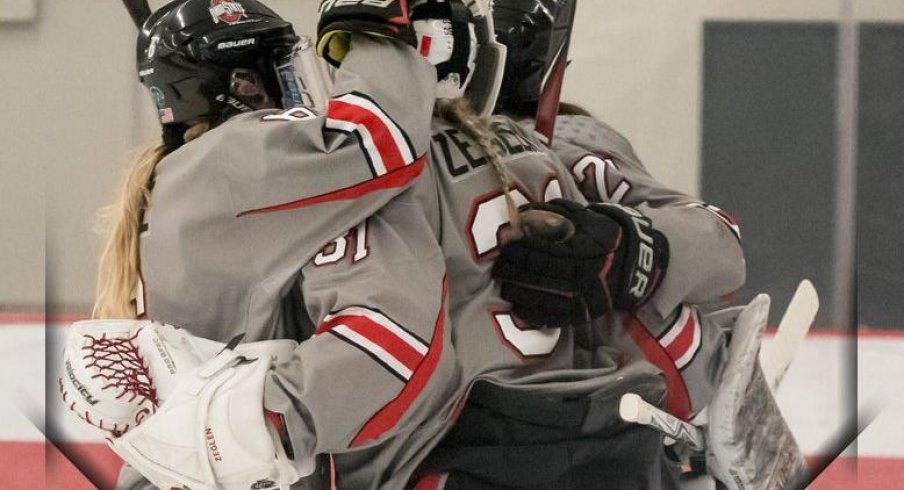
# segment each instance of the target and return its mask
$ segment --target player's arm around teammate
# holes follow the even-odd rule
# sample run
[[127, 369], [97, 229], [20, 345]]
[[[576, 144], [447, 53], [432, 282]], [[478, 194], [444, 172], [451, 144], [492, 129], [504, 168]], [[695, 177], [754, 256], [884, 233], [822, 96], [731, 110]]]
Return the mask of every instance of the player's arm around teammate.
[[[314, 260], [324, 243], [357, 225], [423, 176], [437, 71], [410, 46], [414, 40], [404, 0], [384, 7], [327, 3], [322, 6], [319, 51], [338, 65], [335, 89], [323, 113], [295, 105], [299, 91], [288, 69], [295, 37], [291, 27], [267, 8], [252, 0], [211, 5], [208, 1], [188, 0], [169, 4], [144, 20], [139, 40], [139, 75], [154, 97], [164, 131], [164, 144], [146, 156], [126, 190], [119, 220], [104, 257], [97, 317], [143, 316], [183, 326], [204, 337], [227, 340], [242, 332], [248, 340], [266, 339], [283, 333], [278, 301], [296, 281], [302, 265]], [[431, 280], [430, 296], [398, 315], [390, 304], [383, 315], [369, 297], [351, 295], [322, 300], [321, 337], [312, 340], [322, 354], [300, 354], [314, 348], [306, 345], [264, 390], [268, 404], [291, 412], [288, 429], [304, 434], [291, 442], [300, 462], [313, 451], [339, 451], [389, 437], [420, 391], [393, 386], [383, 391], [380, 365], [391, 365], [388, 376], [410, 380], [422, 390], [437, 369], [441, 348], [446, 313], [443, 263], [425, 251], [423, 281]], [[149, 438], [133, 431], [120, 445], [124, 454], [145, 458], [138, 467], [156, 476], [153, 481], [177, 484], [180, 480], [154, 460], [154, 437], [186, 436], [157, 431], [180, 416], [172, 405], [141, 429]], [[226, 352], [190, 375], [209, 382], [218, 376], [271, 376], [264, 367], [266, 355], [252, 361]], [[355, 327], [368, 320], [385, 327], [386, 336], [358, 343], [376, 349], [356, 349], [340, 339], [342, 331], [352, 340]], [[298, 399], [335, 400], [339, 390], [357, 410], [322, 404], [300, 410]], [[213, 445], [217, 462], [225, 455], [227, 434], [236, 433], [226, 420], [218, 419], [220, 443]], [[205, 484], [212, 484], [230, 469], [216, 465]], [[199, 404], [192, 389], [170, 397]], [[426, 285], [413, 281], [399, 285], [399, 300], [406, 297], [409, 287]], [[348, 384], [361, 387], [362, 400], [348, 398]], [[177, 73], [186, 59], [199, 65], [182, 73]], [[226, 388], [213, 404], [230, 403]], [[417, 409], [422, 416], [433, 411]]]
[[[516, 309], [540, 324], [556, 325], [593, 317], [599, 331], [608, 332], [612, 323], [604, 313], [616, 311], [643, 354], [666, 372], [671, 384], [670, 395], [684, 400], [670, 403], [684, 417], [706, 405], [724, 353], [724, 329], [715, 325], [706, 326], [694, 304], [715, 302], [743, 285], [746, 269], [738, 226], [727, 213], [662, 184], [650, 175], [626, 138], [576, 105], [558, 103], [557, 87], [545, 75], [560, 67], [564, 74], [563, 52], [567, 53], [575, 2], [516, 1], [496, 0], [494, 14], [499, 39], [508, 45], [509, 55], [498, 111], [516, 116], [524, 127], [534, 129], [538, 119], [554, 128], [549, 148], [559, 157], [587, 200], [594, 204], [588, 209], [558, 209], [559, 213], [582, 221], [573, 240], [565, 246], [525, 238], [502, 249], [496, 275], [503, 280], [503, 293]], [[646, 297], [631, 294], [647, 284]], [[579, 239], [591, 243], [591, 248], [574, 245]], [[547, 5], [546, 9], [529, 8], [533, 4]]]

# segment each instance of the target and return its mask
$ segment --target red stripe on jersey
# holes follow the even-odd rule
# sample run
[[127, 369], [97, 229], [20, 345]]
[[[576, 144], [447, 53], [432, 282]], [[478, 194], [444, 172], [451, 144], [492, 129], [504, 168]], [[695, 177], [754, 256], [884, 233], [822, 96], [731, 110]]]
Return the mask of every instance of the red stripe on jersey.
[[667, 352], [673, 361], [681, 359], [693, 345], [695, 331], [697, 327], [694, 313], [690, 312], [686, 321], [680, 328], [680, 332], [668, 345], [664, 346]]
[[440, 487], [442, 476], [437, 474], [429, 474], [420, 478], [417, 482], [412, 488], [412, 490], [438, 490]]
[[327, 113], [328, 118], [351, 123], [365, 127], [370, 134], [385, 167], [387, 172], [391, 172], [400, 169], [408, 164], [403, 156], [398, 145], [390, 130], [379, 116], [366, 108], [337, 99], [331, 99]]
[[423, 361], [398, 396], [387, 404], [368, 421], [351, 442], [350, 447], [358, 447], [370, 441], [375, 440], [396, 426], [421, 393], [437, 368], [444, 349], [444, 335], [446, 304], [448, 289], [447, 281], [444, 277], [442, 287], [442, 297], [429, 350]]
[[691, 405], [689, 393], [683, 378], [666, 351], [649, 332], [639, 319], [632, 315], [627, 325], [627, 331], [643, 353], [647, 360], [662, 371], [666, 382], [667, 393], [664, 409], [669, 413], [684, 420], [688, 420], [691, 414]]
[[426, 156], [422, 156], [413, 164], [374, 179], [367, 180], [355, 185], [341, 189], [332, 192], [277, 205], [242, 212], [236, 216], [240, 217], [295, 209], [333, 201], [355, 199], [375, 191], [406, 186], [420, 174], [425, 166]]
[[339, 325], [344, 325], [383, 349], [412, 371], [416, 370], [424, 356], [392, 332], [383, 326], [364, 316], [350, 315], [336, 317], [318, 327], [317, 334], [327, 332]]

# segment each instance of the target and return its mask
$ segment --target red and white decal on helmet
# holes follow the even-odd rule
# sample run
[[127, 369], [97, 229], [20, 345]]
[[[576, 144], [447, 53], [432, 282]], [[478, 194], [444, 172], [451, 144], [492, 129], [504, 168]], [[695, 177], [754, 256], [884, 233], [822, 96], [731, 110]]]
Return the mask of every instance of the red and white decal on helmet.
[[209, 10], [215, 23], [224, 22], [230, 25], [236, 24], [246, 16], [245, 9], [238, 1], [232, 0], [211, 0], [211, 6]]
[[432, 37], [428, 35], [423, 35], [418, 38], [419, 49], [420, 53], [423, 57], [428, 58], [430, 54], [432, 45]]

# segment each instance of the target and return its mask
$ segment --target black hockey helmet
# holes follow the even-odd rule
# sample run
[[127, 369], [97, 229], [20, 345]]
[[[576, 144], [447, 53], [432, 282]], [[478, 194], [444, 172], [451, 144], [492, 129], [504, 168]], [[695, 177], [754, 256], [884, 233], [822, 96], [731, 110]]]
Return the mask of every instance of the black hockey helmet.
[[559, 64], [564, 65], [572, 30], [577, 0], [493, 0], [493, 14], [497, 39], [508, 48], [502, 86], [497, 105], [497, 111], [533, 115], [546, 90], [550, 75]]
[[[298, 39], [291, 24], [256, 0], [174, 0], [150, 15], [146, 0], [124, 0], [140, 29], [137, 42], [137, 68], [140, 81], [149, 89], [164, 130], [164, 143], [173, 149], [183, 143], [182, 135], [191, 122], [203, 119], [215, 126], [236, 114], [266, 108], [289, 108], [301, 104], [302, 96], [294, 70], [293, 57]], [[131, 4], [144, 4], [138, 14]]]

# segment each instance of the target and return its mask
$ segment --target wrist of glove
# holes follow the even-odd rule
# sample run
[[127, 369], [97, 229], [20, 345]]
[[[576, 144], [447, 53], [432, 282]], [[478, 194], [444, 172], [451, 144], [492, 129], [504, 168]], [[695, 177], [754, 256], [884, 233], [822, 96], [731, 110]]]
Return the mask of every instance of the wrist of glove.
[[640, 306], [650, 298], [661, 282], [668, 264], [668, 242], [664, 235], [653, 228], [650, 220], [635, 209], [609, 204], [596, 204], [586, 207], [571, 201], [558, 199], [530, 208], [560, 214], [574, 225], [574, 233], [564, 239], [550, 239], [554, 234], [532, 232], [503, 246], [493, 268], [494, 277], [501, 282], [503, 299], [512, 303], [513, 312], [531, 325], [556, 327], [584, 323], [614, 310], [631, 310]]
[[318, 31], [317, 53], [335, 67], [339, 67], [349, 51], [352, 34], [358, 33], [376, 37], [392, 39], [413, 46], [417, 46], [417, 39], [409, 17], [407, 0], [385, 0], [348, 4], [333, 0], [325, 0], [321, 4]]

